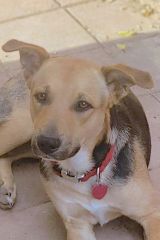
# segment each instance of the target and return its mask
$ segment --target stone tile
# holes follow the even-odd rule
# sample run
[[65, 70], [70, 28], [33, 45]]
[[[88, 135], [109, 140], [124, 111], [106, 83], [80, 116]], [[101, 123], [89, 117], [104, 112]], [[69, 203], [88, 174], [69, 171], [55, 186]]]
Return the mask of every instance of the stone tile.
[[136, 96], [141, 96], [148, 95], [149, 94], [149, 90], [145, 89], [135, 86], [134, 87], [133, 85], [132, 90]]
[[104, 42], [109, 39], [116, 39], [120, 37], [118, 33], [120, 31], [134, 30], [140, 32], [146, 32], [155, 31], [156, 25], [159, 29], [160, 20], [158, 16], [159, 16], [159, 11], [155, 11], [155, 13], [149, 17], [146, 17], [141, 14], [139, 8], [141, 7], [139, 2], [130, 0], [108, 1], [96, 0], [98, 1], [91, 2], [79, 5], [69, 8], [69, 11], [95, 36], [99, 41]]
[[154, 97], [150, 96], [146, 95], [148, 96], [143, 96], [139, 97], [139, 99], [143, 106], [149, 123], [151, 134], [152, 146], [151, 161], [149, 167], [151, 169], [157, 168], [160, 167], [159, 155], [160, 137], [160, 104]]
[[[0, 47], [7, 41], [12, 38], [16, 38], [20, 40], [33, 43], [38, 45], [38, 44], [46, 48], [50, 52], [61, 50], [93, 44], [95, 41], [68, 15], [65, 11], [61, 9], [62, 10], [53, 11], [37, 15], [22, 19], [20, 19], [7, 23], [1, 24], [0, 29]], [[7, 54], [1, 51], [1, 60], [6, 61], [14, 60], [18, 58], [18, 54], [14, 53]]]
[[159, 191], [160, 191], [160, 186], [159, 182], [160, 178], [160, 168], [158, 168], [150, 170], [150, 176], [153, 184], [155, 188]]
[[13, 214], [24, 209], [30, 208], [32, 207], [48, 201], [48, 198], [43, 187], [40, 177], [38, 165], [38, 163], [39, 162], [28, 159], [23, 159], [25, 160], [15, 162], [13, 170], [14, 170], [15, 179], [17, 187], [17, 201], [13, 209], [9, 211], [6, 211], [0, 210], [0, 216], [8, 215]]
[[0, 234], [0, 239], [7, 240], [45, 240], [43, 239], [50, 240], [54, 240], [52, 239], [61, 240], [65, 240], [66, 238], [66, 233], [61, 219], [60, 219], [51, 203], [45, 203], [47, 204], [42, 204], [38, 206], [27, 209], [23, 211], [12, 213], [6, 216], [0, 217], [0, 223], [1, 227]]
[[15, 1], [5, 0], [7, 1], [0, 0], [0, 5], [4, 7], [1, 7], [0, 10], [0, 22], [1, 22], [15, 18], [22, 17], [27, 15], [34, 14], [40, 12], [44, 12], [44, 11], [58, 7], [58, 5], [52, 0], [38, 1], [40, 0], [27, 0], [29, 1], [21, 0], [13, 0]]
[[[96, 64], [104, 66], [106, 65], [106, 66], [111, 64], [111, 59], [108, 57], [107, 56], [103, 49], [99, 47], [96, 47], [98, 48], [88, 50], [84, 50], [82, 47], [81, 51], [78, 51], [78, 49], [75, 51], [69, 51], [65, 54], [71, 56], [75, 58], [79, 58], [84, 59], [95, 62]], [[62, 54], [63, 56], [63, 53]]]
[[58, 1], [61, 5], [62, 6], [68, 6], [74, 4], [83, 3], [84, 1], [84, 3], [89, 1], [93, 1], [91, 0], [58, 0]]
[[158, 93], [153, 93], [153, 97], [154, 95], [155, 97], [159, 102], [160, 100], [160, 92], [156, 92]]
[[[86, 52], [89, 52], [96, 49], [100, 49], [102, 48], [98, 45], [100, 44], [94, 43], [93, 44], [81, 46], [80, 47], [76, 47], [63, 50], [58, 51], [56, 52], [56, 56], [72, 56], [72, 55], [76, 57], [77, 53], [79, 55], [83, 54], [82, 55]], [[55, 54], [54, 52], [50, 54], [54, 56]]]
[[58, 4], [56, 3], [52, 0], [41, 1], [37, 0], [27, 0], [29, 1], [21, 0], [16, 0], [12, 1], [6, 0], [7, 1], [0, 0], [0, 5], [4, 7], [0, 8], [0, 22], [11, 20], [11, 19], [16, 18], [23, 17], [27, 15], [34, 14], [40, 12], [44, 12], [51, 9], [58, 7]]

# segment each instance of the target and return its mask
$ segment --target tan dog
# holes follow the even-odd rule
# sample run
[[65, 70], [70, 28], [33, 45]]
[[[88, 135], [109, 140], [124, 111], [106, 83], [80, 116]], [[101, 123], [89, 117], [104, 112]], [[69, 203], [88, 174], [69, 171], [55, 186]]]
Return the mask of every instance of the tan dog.
[[[61, 57], [57, 58], [51, 57], [43, 48], [15, 40], [11, 40], [2, 47], [6, 51], [20, 51], [20, 60], [24, 69], [24, 75], [30, 91], [30, 102], [29, 100], [29, 92], [23, 80], [11, 80], [3, 87], [7, 93], [3, 99], [10, 101], [10, 94], [12, 98], [12, 104], [4, 118], [0, 131], [1, 139], [0, 144], [1, 154], [0, 169], [1, 179], [3, 183], [0, 199], [2, 207], [13, 205], [15, 198], [15, 187], [11, 170], [10, 160], [30, 155], [30, 148], [25, 151], [23, 146], [22, 155], [19, 148], [11, 150], [32, 139], [32, 146], [35, 156], [42, 159], [40, 169], [46, 190], [58, 212], [63, 219], [67, 232], [67, 240], [95, 240], [93, 225], [98, 223], [103, 224], [123, 214], [137, 221], [144, 227], [146, 238], [150, 240], [160, 240], [160, 198], [152, 186], [147, 169], [150, 157], [150, 135], [147, 121], [141, 105], [131, 91], [130, 86], [137, 85], [144, 88], [151, 88], [153, 84], [149, 74], [123, 65], [116, 65], [102, 68], [86, 61]], [[30, 105], [32, 120], [30, 116], [29, 101]]]

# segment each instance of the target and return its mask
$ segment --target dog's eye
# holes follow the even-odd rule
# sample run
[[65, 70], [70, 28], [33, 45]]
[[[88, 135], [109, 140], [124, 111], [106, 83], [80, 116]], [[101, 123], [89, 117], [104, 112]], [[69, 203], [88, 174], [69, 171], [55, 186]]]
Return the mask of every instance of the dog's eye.
[[75, 106], [75, 110], [78, 112], [81, 112], [86, 111], [92, 108], [92, 105], [89, 103], [83, 100], [79, 101], [78, 101]]
[[46, 92], [40, 92], [38, 93], [37, 93], [34, 95], [36, 99], [39, 103], [43, 103], [42, 104], [47, 102], [48, 98], [48, 97]]

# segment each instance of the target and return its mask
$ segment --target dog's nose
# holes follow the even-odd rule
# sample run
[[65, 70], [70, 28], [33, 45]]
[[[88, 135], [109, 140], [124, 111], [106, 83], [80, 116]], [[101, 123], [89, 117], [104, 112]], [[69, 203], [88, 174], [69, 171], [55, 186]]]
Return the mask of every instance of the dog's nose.
[[45, 153], [48, 154], [54, 153], [60, 146], [61, 144], [61, 142], [59, 138], [45, 137], [47, 136], [40, 135], [37, 140], [37, 144], [40, 150]]

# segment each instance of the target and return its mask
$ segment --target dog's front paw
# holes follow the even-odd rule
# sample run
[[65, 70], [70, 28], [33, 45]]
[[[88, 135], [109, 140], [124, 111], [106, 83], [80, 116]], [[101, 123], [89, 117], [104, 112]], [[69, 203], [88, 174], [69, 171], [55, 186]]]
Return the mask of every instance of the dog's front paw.
[[3, 183], [0, 187], [0, 208], [7, 210], [5, 209], [11, 209], [13, 206], [16, 200], [16, 184], [15, 186], [14, 182], [12, 186], [7, 186], [4, 184]]

